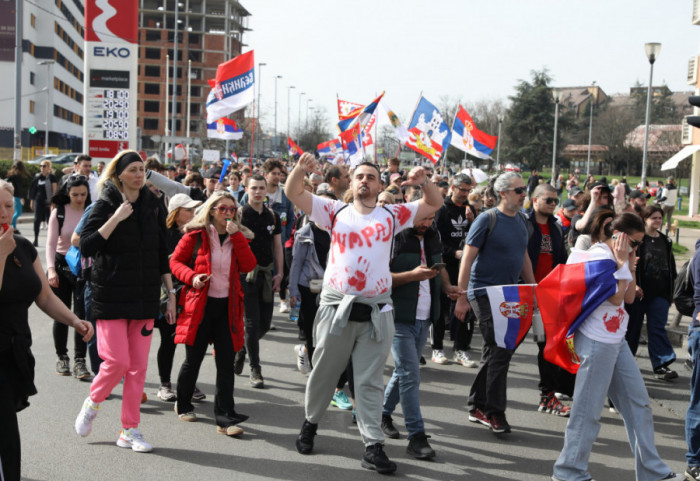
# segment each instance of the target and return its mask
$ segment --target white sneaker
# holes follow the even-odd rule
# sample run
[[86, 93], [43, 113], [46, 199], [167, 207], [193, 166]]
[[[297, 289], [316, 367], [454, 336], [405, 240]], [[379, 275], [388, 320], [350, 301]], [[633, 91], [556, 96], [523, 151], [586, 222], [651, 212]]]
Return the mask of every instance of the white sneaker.
[[285, 301], [280, 301], [280, 308], [279, 306], [280, 313], [287, 313], [290, 311], [289, 304]]
[[144, 453], [153, 451], [153, 446], [144, 440], [143, 436], [138, 428], [132, 428], [128, 429], [121, 429], [120, 436], [116, 444], [120, 447], [126, 448], [130, 448], [134, 451]]
[[444, 354], [443, 350], [433, 350], [432, 355], [432, 361], [435, 363], [443, 365], [449, 364], [449, 361]]
[[471, 359], [470, 355], [467, 351], [459, 350], [455, 352], [455, 359], [454, 357], [455, 362], [465, 367], [472, 368], [477, 368], [479, 365], [479, 363]]
[[305, 375], [310, 373], [311, 370], [308, 355], [308, 353], [306, 352], [304, 344], [299, 344], [294, 347], [294, 350], [297, 356], [297, 367], [300, 372]]
[[85, 437], [89, 435], [92, 429], [92, 424], [94, 419], [98, 413], [101, 406], [92, 402], [88, 396], [84, 402], [80, 412], [77, 417], [75, 423], [75, 430], [80, 436]]

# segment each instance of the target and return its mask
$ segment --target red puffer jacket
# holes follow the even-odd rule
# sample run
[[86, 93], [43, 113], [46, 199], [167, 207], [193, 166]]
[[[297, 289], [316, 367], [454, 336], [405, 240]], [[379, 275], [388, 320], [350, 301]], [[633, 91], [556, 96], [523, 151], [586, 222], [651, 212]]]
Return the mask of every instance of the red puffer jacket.
[[[184, 309], [178, 318], [174, 343], [193, 345], [195, 340], [198, 328], [202, 320], [206, 305], [209, 282], [200, 291], [192, 287], [194, 276], [198, 274], [211, 274], [211, 252], [209, 234], [206, 229], [198, 229], [185, 234], [178, 244], [170, 260], [171, 271], [175, 277], [185, 284], [179, 300]], [[231, 258], [230, 274], [229, 301], [228, 305], [229, 315], [229, 324], [232, 335], [234, 351], [240, 351], [244, 347], [243, 298], [239, 273], [247, 273], [255, 268], [257, 261], [249, 246], [248, 241], [240, 231], [231, 236], [233, 251]], [[201, 242], [195, 261], [194, 270], [190, 266], [198, 236]]]

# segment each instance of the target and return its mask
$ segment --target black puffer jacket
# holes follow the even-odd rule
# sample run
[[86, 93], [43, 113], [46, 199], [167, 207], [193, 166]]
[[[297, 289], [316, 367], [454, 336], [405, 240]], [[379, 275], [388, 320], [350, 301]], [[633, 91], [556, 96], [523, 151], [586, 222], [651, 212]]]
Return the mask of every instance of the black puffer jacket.
[[94, 257], [94, 263], [91, 275], [93, 316], [97, 319], [152, 319], [158, 316], [161, 282], [161, 275], [170, 272], [166, 239], [165, 213], [162, 202], [145, 187], [141, 189], [138, 200], [132, 204], [134, 211], [130, 217], [119, 223], [108, 239], [104, 239], [98, 231], [113, 214], [123, 202], [122, 194], [111, 182], [107, 181], [84, 227], [80, 241], [80, 249], [84, 257]]

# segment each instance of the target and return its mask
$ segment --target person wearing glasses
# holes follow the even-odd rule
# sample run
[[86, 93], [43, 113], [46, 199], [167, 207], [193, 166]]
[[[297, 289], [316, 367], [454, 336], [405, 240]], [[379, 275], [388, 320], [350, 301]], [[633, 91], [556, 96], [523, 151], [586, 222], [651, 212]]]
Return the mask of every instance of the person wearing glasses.
[[[461, 259], [458, 281], [459, 289], [468, 294], [458, 297], [454, 313], [458, 320], [464, 320], [469, 310], [474, 310], [483, 338], [483, 343], [480, 367], [470, 391], [468, 403], [469, 409], [469, 421], [487, 426], [495, 433], [507, 433], [511, 431], [505, 415], [507, 399], [506, 394], [508, 367], [514, 351], [497, 345], [488, 295], [480, 288], [502, 285], [517, 284], [521, 276], [527, 284], [535, 284], [531, 261], [527, 254], [528, 232], [525, 216], [521, 213], [526, 195], [526, 187], [519, 173], [507, 172], [498, 176], [492, 188], [501, 199], [492, 214], [482, 214], [476, 218], [469, 231]], [[495, 215], [495, 222], [491, 228], [491, 217]]]
[[81, 154], [75, 158], [73, 167], [67, 167], [62, 170], [65, 176], [61, 181], [62, 184], [68, 181], [69, 178], [81, 177], [88, 182], [90, 195], [92, 199], [97, 199], [98, 197], [97, 185], [99, 178], [98, 174], [92, 171], [92, 157], [85, 154]]
[[234, 385], [234, 353], [242, 349], [244, 344], [243, 305], [243, 294], [240, 275], [255, 269], [256, 259], [247, 242], [253, 237], [253, 232], [241, 225], [237, 215], [237, 204], [233, 195], [227, 191], [217, 191], [200, 207], [192, 220], [184, 226], [186, 233], [179, 242], [170, 260], [170, 266], [176, 278], [186, 286], [181, 295], [183, 310], [178, 319], [174, 342], [185, 344], [186, 357], [178, 375], [176, 412], [180, 420], [188, 422], [196, 421], [196, 417], [191, 401], [200, 367], [210, 342], [214, 344], [217, 374], [214, 412], [218, 433], [234, 437], [244, 432], [238, 425], [247, 419], [246, 415], [236, 413], [233, 395]]
[[51, 162], [46, 160], [41, 163], [41, 172], [36, 174], [30, 186], [29, 195], [30, 203], [30, 207], [34, 212], [34, 239], [33, 246], [38, 247], [38, 238], [40, 229], [43, 223], [47, 222], [50, 214], [50, 201], [57, 188], [57, 180], [51, 171]]
[[[53, 196], [52, 203], [57, 207], [51, 211], [45, 253], [48, 281], [53, 291], [70, 310], [73, 302], [73, 309], [80, 318], [85, 317], [84, 306], [82, 299], [82, 290], [77, 278], [70, 269], [66, 261], [66, 255], [71, 246], [71, 237], [85, 210], [86, 206], [90, 204], [89, 187], [86, 179], [71, 179]], [[52, 331], [57, 358], [56, 375], [67, 376], [71, 374], [67, 345], [68, 339], [68, 326], [55, 320]], [[89, 380], [90, 376], [85, 360], [87, 347], [80, 334], [76, 331], [74, 337], [74, 350], [75, 354], [73, 372], [74, 377], [80, 380]]]
[[155, 319], [160, 309], [161, 283], [168, 289], [168, 300], [165, 316], [168, 323], [175, 323], [175, 296], [170, 273], [166, 241], [165, 210], [162, 204], [145, 184], [145, 169], [143, 160], [135, 150], [126, 150], [119, 153], [105, 169], [98, 184], [100, 195], [83, 228], [80, 238], [80, 247], [83, 257], [92, 257], [94, 261], [90, 278], [92, 290], [91, 310], [99, 329], [98, 344], [99, 355], [103, 360], [75, 423], [75, 432], [84, 437], [90, 434], [93, 422], [103, 402], [123, 379], [123, 391], [121, 415], [121, 432], [116, 444], [123, 448], [130, 448], [136, 452], [150, 452], [154, 447], [144, 439], [139, 429], [141, 404]]
[[655, 446], [653, 416], [650, 399], [638, 366], [625, 338], [629, 317], [622, 303], [634, 301], [636, 286], [635, 277], [637, 250], [644, 238], [645, 228], [642, 218], [632, 213], [624, 213], [607, 222], [606, 210], [600, 210], [593, 219], [592, 232], [602, 232], [602, 239], [594, 238], [594, 244], [586, 253], [572, 252], [567, 262], [571, 264], [584, 262], [588, 259], [608, 259], [616, 263], [616, 271], [610, 273], [617, 285], [616, 293], [606, 299], [583, 321], [574, 334], [574, 348], [580, 362], [577, 374], [570, 417], [566, 427], [564, 446], [553, 468], [553, 481], [590, 480], [592, 475], [588, 472], [588, 460], [600, 428], [600, 418], [607, 394], [623, 419], [631, 449], [635, 459], [636, 480], [684, 480], [685, 475], [673, 473], [667, 464], [662, 461]]
[[[533, 209], [529, 216], [529, 230], [528, 253], [534, 273], [535, 280], [539, 283], [543, 279], [558, 265], [566, 262], [567, 253], [562, 226], [557, 221], [554, 212], [559, 202], [558, 194], [555, 188], [550, 184], [540, 184], [535, 189], [532, 196]], [[544, 358], [545, 337], [537, 335], [535, 339], [539, 349], [537, 357], [539, 376], [540, 403], [537, 411], [564, 417], [569, 416], [570, 407], [563, 405], [556, 396], [555, 391], [571, 396], [573, 392], [575, 377]]]

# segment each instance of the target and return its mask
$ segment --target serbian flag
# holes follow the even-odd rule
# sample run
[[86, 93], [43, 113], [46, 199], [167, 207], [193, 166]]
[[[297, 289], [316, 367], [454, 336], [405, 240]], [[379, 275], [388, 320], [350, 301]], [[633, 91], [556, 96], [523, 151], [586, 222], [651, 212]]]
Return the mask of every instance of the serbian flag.
[[208, 124], [239, 110], [245, 107], [254, 101], [254, 86], [255, 82], [254, 65], [254, 54], [252, 50], [224, 63], [218, 65], [215, 79], [208, 82], [212, 88], [206, 101], [207, 119]]
[[321, 143], [317, 145], [317, 149], [320, 156], [331, 156], [335, 157], [342, 148], [340, 139], [336, 138], [325, 142]]
[[471, 117], [463, 107], [460, 105], [453, 124], [452, 132], [451, 145], [471, 155], [484, 159], [489, 159], [491, 153], [496, 146], [497, 140], [497, 136], [492, 136], [477, 129]]
[[431, 103], [421, 96], [419, 102], [408, 126], [408, 131], [409, 135], [405, 145], [420, 154], [428, 158], [434, 163], [436, 163], [450, 144], [452, 135], [449, 127], [445, 122], [439, 110]]
[[353, 167], [361, 162], [365, 156], [362, 147], [362, 140], [364, 135], [358, 122], [354, 126], [340, 134], [340, 140], [341, 140], [345, 156]]
[[338, 126], [341, 133], [353, 127], [357, 124], [361, 125], [361, 129], [365, 127], [374, 113], [385, 92], [382, 92], [379, 96], [358, 112], [357, 110], [352, 112], [352, 117], [339, 121]]
[[368, 122], [365, 126], [363, 130], [363, 146], [366, 147], [373, 145], [374, 141], [371, 131], [374, 126], [376, 119], [376, 114], [373, 114]]
[[243, 136], [243, 131], [237, 126], [236, 122], [225, 117], [222, 117], [216, 121], [207, 124], [207, 137], [228, 140], [240, 140]]
[[580, 362], [574, 348], [573, 336], [581, 323], [587, 319], [596, 308], [617, 291], [617, 264], [608, 258], [600, 258], [594, 255], [586, 260], [586, 256], [580, 254], [585, 252], [574, 249], [571, 254], [569, 263], [559, 265], [537, 285], [536, 293], [546, 336], [546, 345], [544, 351], [545, 359], [561, 367], [571, 373], [577, 373]]
[[288, 145], [289, 155], [296, 157], [300, 156], [305, 153], [304, 152], [288, 135]]
[[483, 288], [487, 294], [492, 314], [496, 344], [500, 347], [514, 351], [522, 341], [532, 325], [534, 298], [534, 285], [504, 285]]
[[338, 113], [338, 117], [340, 121], [344, 120], [353, 119], [359, 115], [365, 107], [365, 105], [359, 104], [353, 102], [342, 100], [338, 98], [337, 101]]

